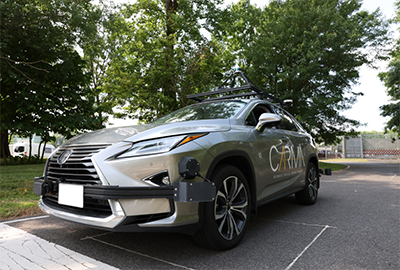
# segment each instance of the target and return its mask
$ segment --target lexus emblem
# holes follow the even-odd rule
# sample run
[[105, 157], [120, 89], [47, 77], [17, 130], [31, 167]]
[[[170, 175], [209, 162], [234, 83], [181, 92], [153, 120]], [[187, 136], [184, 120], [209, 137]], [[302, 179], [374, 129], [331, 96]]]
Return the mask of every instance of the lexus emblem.
[[57, 163], [60, 165], [64, 164], [72, 154], [74, 152], [71, 150], [67, 150], [63, 152], [58, 156], [57, 161]]

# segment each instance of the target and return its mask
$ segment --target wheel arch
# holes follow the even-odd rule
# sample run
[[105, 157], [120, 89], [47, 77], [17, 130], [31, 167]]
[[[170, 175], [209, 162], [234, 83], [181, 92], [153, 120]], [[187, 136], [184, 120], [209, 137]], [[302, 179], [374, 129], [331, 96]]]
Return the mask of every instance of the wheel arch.
[[251, 217], [255, 219], [257, 212], [256, 185], [254, 168], [252, 164], [251, 160], [249, 156], [246, 152], [237, 150], [231, 150], [233, 151], [228, 151], [220, 154], [214, 158], [210, 165], [206, 175], [206, 179], [210, 179], [215, 169], [222, 165], [227, 164], [232, 165], [238, 168], [245, 176], [249, 186], [251, 195]]
[[313, 155], [313, 157], [312, 155], [309, 159], [309, 163], [314, 163], [314, 164], [318, 170], [319, 168], [318, 158], [317, 157]]

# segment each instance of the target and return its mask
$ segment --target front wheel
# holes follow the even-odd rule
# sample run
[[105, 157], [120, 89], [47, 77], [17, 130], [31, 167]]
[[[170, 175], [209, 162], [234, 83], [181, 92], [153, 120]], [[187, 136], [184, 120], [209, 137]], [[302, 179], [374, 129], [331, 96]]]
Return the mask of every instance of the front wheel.
[[203, 212], [204, 222], [202, 228], [195, 233], [194, 238], [196, 242], [205, 247], [218, 250], [225, 250], [230, 249], [238, 245], [244, 236], [249, 221], [251, 208], [250, 203], [250, 192], [248, 184], [245, 177], [241, 171], [235, 167], [230, 165], [220, 167], [211, 178], [215, 183], [217, 191], [214, 202], [204, 203]]
[[295, 194], [296, 198], [299, 203], [307, 205], [311, 205], [315, 203], [317, 199], [318, 193], [318, 189], [319, 185], [318, 183], [319, 179], [319, 175], [315, 164], [311, 162], [310, 162], [307, 168], [306, 175], [306, 180], [305, 178], [306, 185], [303, 190], [300, 191]]

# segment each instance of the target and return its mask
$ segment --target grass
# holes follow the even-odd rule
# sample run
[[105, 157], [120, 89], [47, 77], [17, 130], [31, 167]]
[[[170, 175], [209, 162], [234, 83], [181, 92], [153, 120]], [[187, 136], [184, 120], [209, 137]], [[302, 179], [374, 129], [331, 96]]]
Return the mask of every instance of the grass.
[[320, 162], [319, 163], [319, 167], [320, 169], [324, 169], [331, 168], [332, 171], [335, 171], [343, 169], [347, 166], [340, 164], [336, 163]]
[[324, 160], [322, 161], [332, 163], [353, 162], [363, 162], [367, 163], [368, 161], [367, 159], [355, 158], [347, 158], [345, 159], [331, 159]]
[[31, 164], [29, 165], [0, 166], [0, 220], [9, 219], [17, 218], [15, 217], [38, 215], [36, 214], [43, 214], [37, 204], [39, 200], [40, 196], [33, 193], [33, 189], [34, 177], [43, 175], [44, 165], [46, 164]]
[[322, 169], [331, 168], [332, 171], [340, 170], [345, 168], [346, 166], [340, 163], [362, 162], [368, 162], [368, 160], [367, 159], [355, 158], [347, 158], [345, 159], [330, 159], [324, 160], [319, 162], [319, 168]]

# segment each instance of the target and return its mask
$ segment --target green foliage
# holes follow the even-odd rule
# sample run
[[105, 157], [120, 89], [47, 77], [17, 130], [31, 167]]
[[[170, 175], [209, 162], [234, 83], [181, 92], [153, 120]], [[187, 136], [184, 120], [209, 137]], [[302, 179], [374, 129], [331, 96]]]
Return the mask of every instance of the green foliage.
[[58, 0], [5, 0], [0, 3], [1, 15], [0, 68], [2, 72], [0, 81], [1, 93], [1, 118], [0, 127], [2, 140], [0, 153], [2, 157], [7, 157], [8, 151], [7, 140], [3, 140], [9, 133], [24, 136], [39, 135], [47, 142], [50, 138], [51, 132], [57, 132], [70, 137], [72, 132], [95, 128], [93, 117], [93, 105], [94, 99], [87, 87], [89, 77], [84, 69], [85, 63], [76, 50], [76, 46], [83, 42], [85, 36], [96, 30], [90, 23], [92, 13], [90, 1]]
[[[381, 116], [390, 117], [390, 120], [386, 123], [385, 131], [394, 131], [400, 139], [400, 37], [396, 43], [395, 47], [390, 54], [391, 60], [388, 66], [388, 71], [380, 73], [379, 77], [384, 83], [387, 89], [387, 92], [392, 102], [384, 105], [379, 108], [382, 110]], [[396, 7], [396, 16], [393, 21], [400, 24], [400, 0], [395, 3]]]
[[353, 92], [352, 88], [359, 78], [359, 69], [363, 64], [372, 65], [374, 60], [382, 57], [383, 53], [380, 48], [387, 40], [388, 24], [382, 18], [378, 10], [374, 12], [360, 11], [361, 3], [355, 0], [344, 1], [338, 0], [302, 0], [272, 1], [263, 9], [252, 6], [249, 1], [243, 0], [230, 6], [231, 14], [230, 19], [226, 21], [224, 40], [234, 52], [242, 68], [255, 83], [271, 94], [277, 95], [282, 99], [294, 99], [293, 107], [289, 110], [319, 142], [333, 143], [342, 135], [354, 135], [354, 128], [361, 124], [344, 116], [339, 113], [350, 108], [358, 96], [363, 94]]
[[[211, 86], [215, 86], [222, 80], [225, 64], [222, 60], [221, 45], [205, 37], [201, 29], [213, 29], [215, 20], [219, 13], [217, 6], [221, 1], [197, 1], [181, 0], [177, 6], [177, 1], [156, 1], [140, 0], [131, 5], [126, 5], [122, 12], [123, 17], [118, 18], [118, 26], [112, 33], [112, 38], [117, 44], [105, 78], [105, 84], [102, 88], [103, 93], [114, 98], [122, 110], [119, 116], [136, 118], [143, 122], [147, 122], [187, 104], [186, 94], [208, 91]], [[228, 57], [225, 61], [230, 62]]]
[[96, 128], [102, 128], [108, 120], [109, 115], [113, 114], [113, 108], [115, 104], [115, 99], [113, 95], [109, 95], [101, 90], [101, 88], [104, 84], [107, 70], [111, 61], [114, 59], [113, 53], [118, 45], [118, 41], [114, 38], [113, 33], [120, 31], [122, 17], [120, 13], [120, 6], [104, 2], [106, 1], [99, 1], [99, 5], [93, 7], [90, 14], [91, 20], [86, 23], [95, 27], [97, 31], [91, 31], [85, 35], [82, 36], [79, 44], [83, 54], [83, 58], [85, 61], [85, 69], [89, 72], [90, 78], [89, 87], [91, 91], [91, 95], [94, 99], [93, 107], [94, 111]]
[[18, 156], [14, 157], [10, 156], [11, 157], [7, 158], [7, 162], [5, 165], [4, 160], [0, 160], [0, 166], [5, 166], [3, 165], [10, 166], [18, 165], [33, 164], [42, 164], [46, 163], [47, 159], [40, 159], [38, 156], [34, 155], [30, 160], [29, 157], [25, 156], [22, 157]]
[[366, 139], [380, 139], [387, 138], [396, 139], [397, 135], [398, 134], [390, 130], [387, 130], [385, 133], [376, 131], [365, 131], [361, 132], [362, 137]]
[[[372, 12], [360, 11], [361, 3], [356, 0], [300, 0], [272, 1], [264, 8], [258, 8], [243, 0], [222, 10], [223, 0], [198, 1], [184, 0], [138, 0], [131, 4], [116, 6], [100, 1], [98, 5], [93, 5], [90, 0], [5, 0], [0, 3], [2, 15], [0, 48], [1, 88], [0, 155], [5, 158], [8, 154], [7, 139], [9, 134], [29, 136], [35, 133], [48, 141], [54, 132], [68, 137], [81, 131], [100, 128], [108, 121], [108, 115], [135, 118], [143, 122], [148, 122], [190, 103], [185, 95], [207, 91], [221, 83], [238, 63], [256, 84], [274, 96], [277, 91], [280, 99], [291, 98], [295, 104], [290, 110], [318, 140], [332, 143], [343, 135], [352, 136], [360, 122], [343, 117], [340, 112], [349, 108], [361, 93], [354, 93], [351, 89], [359, 78], [358, 68], [365, 64], [369, 65], [382, 56], [381, 45], [387, 41], [387, 23], [381, 17], [379, 10]], [[78, 55], [77, 47], [83, 56]]]

